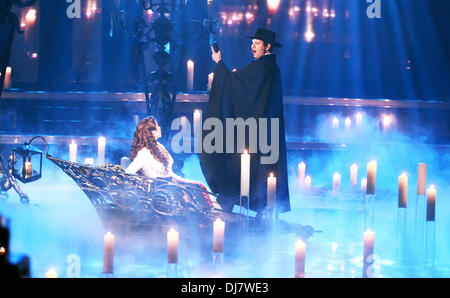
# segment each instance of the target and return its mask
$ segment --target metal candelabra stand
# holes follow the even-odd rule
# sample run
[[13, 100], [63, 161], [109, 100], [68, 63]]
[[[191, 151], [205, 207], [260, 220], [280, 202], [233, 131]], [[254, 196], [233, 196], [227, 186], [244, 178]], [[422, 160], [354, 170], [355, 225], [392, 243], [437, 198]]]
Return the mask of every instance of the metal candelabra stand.
[[9, 62], [10, 55], [15, 32], [20, 33], [24, 33], [20, 28], [20, 24], [18, 16], [13, 12], [11, 11], [14, 4], [15, 5], [21, 8], [29, 7], [34, 4], [38, 0], [29, 0], [25, 1], [19, 0], [2, 0], [0, 3], [0, 74], [1, 72], [0, 81], [0, 99], [3, 91], [4, 82], [6, 75], [6, 69]]
[[[110, 36], [113, 36], [116, 25], [128, 31], [133, 38], [137, 51], [136, 55], [143, 80], [147, 114], [156, 117], [163, 131], [162, 143], [168, 143], [170, 126], [176, 101], [178, 83], [180, 79], [185, 51], [183, 44], [185, 40], [197, 40], [208, 34], [211, 46], [219, 24], [218, 20], [212, 18], [212, 0], [207, 0], [208, 10], [208, 18], [203, 20], [192, 20], [185, 22], [181, 19], [188, 0], [137, 0], [138, 7], [136, 16], [127, 21], [125, 19], [125, 11], [119, 9], [120, 0], [116, 0], [116, 8], [111, 17], [111, 27]], [[152, 57], [158, 69], [148, 74], [146, 68], [144, 52], [152, 42], [156, 45], [156, 51]], [[144, 12], [150, 10], [157, 14], [157, 18], [153, 22], [149, 23], [143, 18]], [[182, 175], [181, 171], [184, 162], [176, 155], [173, 167], [175, 171]], [[165, 70], [170, 63], [172, 73]], [[149, 84], [154, 88], [150, 95]]]

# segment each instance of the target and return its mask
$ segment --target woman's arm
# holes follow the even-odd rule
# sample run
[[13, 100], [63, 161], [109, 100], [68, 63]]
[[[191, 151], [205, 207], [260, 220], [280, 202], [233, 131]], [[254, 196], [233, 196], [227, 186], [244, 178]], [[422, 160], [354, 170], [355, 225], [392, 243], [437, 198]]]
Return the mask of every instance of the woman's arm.
[[125, 172], [131, 174], [135, 174], [142, 168], [144, 161], [140, 150], [139, 153], [137, 155], [130, 164], [125, 170]]

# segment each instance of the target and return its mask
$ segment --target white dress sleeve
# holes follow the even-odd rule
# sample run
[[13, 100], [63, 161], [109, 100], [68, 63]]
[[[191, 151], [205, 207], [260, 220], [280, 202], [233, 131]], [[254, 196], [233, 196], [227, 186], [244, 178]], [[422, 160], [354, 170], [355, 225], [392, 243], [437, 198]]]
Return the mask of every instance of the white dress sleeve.
[[143, 150], [140, 150], [137, 155], [125, 170], [126, 173], [132, 174], [136, 174], [143, 166], [145, 162], [145, 159], [143, 154]]

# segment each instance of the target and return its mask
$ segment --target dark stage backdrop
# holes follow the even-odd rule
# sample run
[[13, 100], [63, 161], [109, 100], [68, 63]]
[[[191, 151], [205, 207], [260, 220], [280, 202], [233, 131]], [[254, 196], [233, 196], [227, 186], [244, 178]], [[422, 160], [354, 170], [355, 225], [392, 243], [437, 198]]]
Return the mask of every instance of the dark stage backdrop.
[[[213, 0], [213, 15], [219, 19], [220, 25], [216, 38], [222, 48], [224, 60], [230, 68], [239, 68], [251, 61], [250, 40], [244, 37], [254, 33], [257, 27], [266, 27], [277, 32], [278, 39], [284, 46], [276, 52], [282, 70], [283, 84], [285, 95], [339, 97], [441, 100], [450, 100], [450, 0], [380, 0], [380, 18], [368, 18], [367, 9], [371, 4], [361, 0]], [[114, 9], [114, 1], [98, 0], [81, 0], [82, 12], [80, 19], [68, 19], [66, 9], [70, 4], [60, 0], [39, 0], [33, 7], [36, 11], [36, 21], [29, 24], [27, 18], [28, 8], [18, 12], [24, 25], [25, 34], [16, 36], [10, 63], [13, 68], [13, 87], [27, 90], [92, 91], [126, 91], [139, 92], [143, 90], [130, 36], [127, 32], [116, 30], [113, 37], [109, 37], [111, 13]], [[210, 57], [207, 35], [198, 39], [185, 41], [186, 53], [184, 66], [188, 58], [195, 62], [195, 91], [206, 91], [207, 75], [215, 69]], [[189, 0], [185, 9], [185, 20], [193, 19], [202, 20], [207, 17], [207, 0]], [[135, 1], [121, 1], [121, 9], [125, 10], [128, 17], [136, 15]], [[149, 72], [156, 69], [151, 57], [155, 49], [151, 46], [146, 52], [146, 65]], [[182, 91], [186, 85], [186, 67], [184, 67], [178, 89]], [[150, 22], [156, 18], [154, 14], [145, 13], [144, 17]]]

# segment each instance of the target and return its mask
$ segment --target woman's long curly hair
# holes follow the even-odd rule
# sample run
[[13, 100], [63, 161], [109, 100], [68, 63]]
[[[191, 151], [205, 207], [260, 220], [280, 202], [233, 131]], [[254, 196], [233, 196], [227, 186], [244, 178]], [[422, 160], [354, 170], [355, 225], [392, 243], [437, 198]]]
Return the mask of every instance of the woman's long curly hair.
[[140, 121], [138, 125], [134, 134], [134, 137], [130, 155], [131, 162], [137, 155], [140, 150], [146, 147], [154, 157], [160, 162], [164, 165], [166, 172], [168, 172], [169, 158], [166, 152], [162, 152], [159, 147], [156, 139], [153, 135], [153, 131], [157, 129], [158, 124], [155, 118], [150, 116], [145, 118]]

